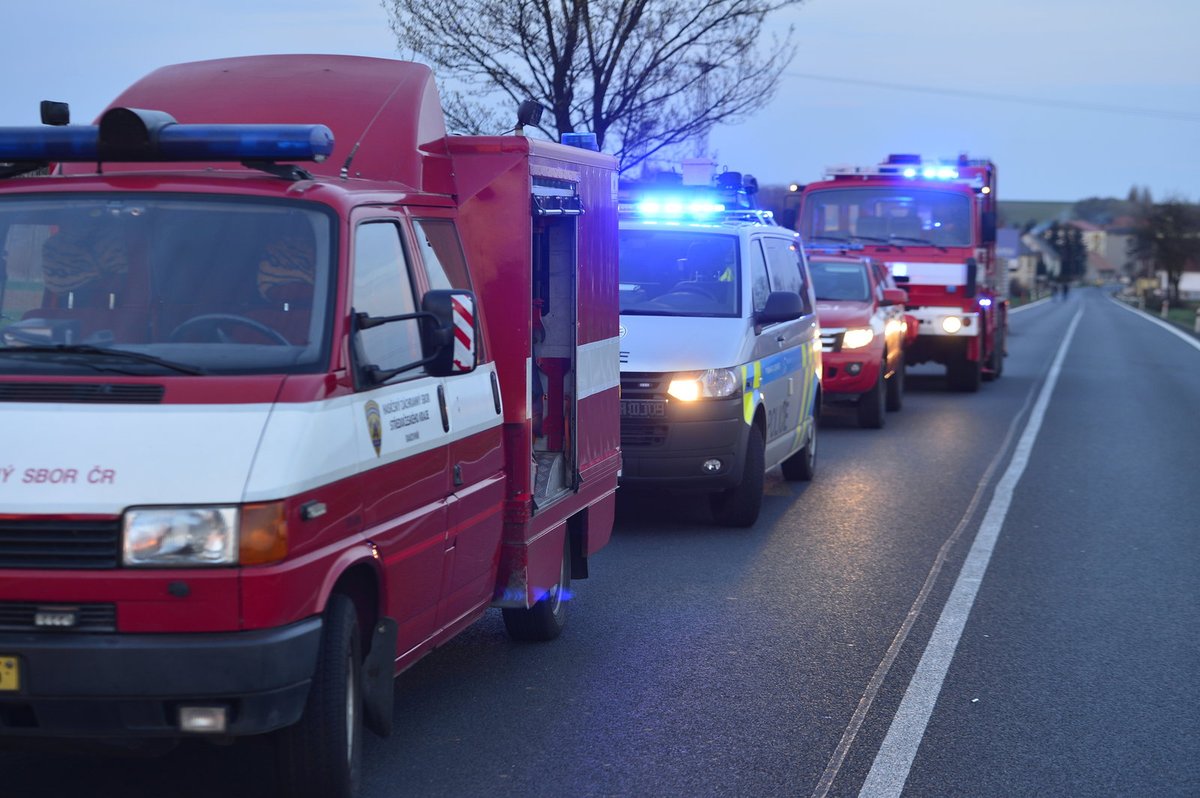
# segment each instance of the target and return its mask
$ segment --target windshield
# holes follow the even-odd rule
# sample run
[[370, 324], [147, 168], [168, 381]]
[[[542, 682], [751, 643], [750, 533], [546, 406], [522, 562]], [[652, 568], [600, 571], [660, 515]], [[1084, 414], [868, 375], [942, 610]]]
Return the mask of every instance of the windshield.
[[970, 197], [949, 191], [915, 189], [907, 187], [869, 187], [860, 188], [815, 190], [804, 197], [800, 221], [800, 232], [807, 239], [817, 243], [830, 240], [927, 244], [939, 246], [971, 246]]
[[870, 288], [865, 264], [859, 263], [829, 262], [810, 260], [809, 266], [817, 301], [870, 301]]
[[136, 374], [189, 373], [282, 373], [318, 370], [325, 364], [333, 250], [331, 217], [311, 203], [255, 201], [175, 195], [106, 194], [101, 196], [8, 197], [0, 203], [0, 373], [111, 371]]
[[685, 230], [621, 230], [619, 254], [620, 267], [620, 310], [622, 314], [733, 317], [739, 316], [739, 276], [738, 239], [735, 235]]

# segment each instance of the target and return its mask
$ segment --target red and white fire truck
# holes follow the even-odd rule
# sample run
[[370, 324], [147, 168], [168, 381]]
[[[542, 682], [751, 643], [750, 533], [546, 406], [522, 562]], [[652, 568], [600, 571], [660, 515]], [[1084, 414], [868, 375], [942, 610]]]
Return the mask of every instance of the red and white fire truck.
[[862, 253], [885, 263], [899, 285], [908, 292], [908, 313], [918, 321], [918, 336], [905, 355], [909, 364], [933, 361], [946, 365], [950, 387], [963, 391], [978, 391], [982, 379], [994, 379], [1002, 373], [1007, 323], [1007, 276], [996, 260], [996, 166], [990, 161], [963, 156], [951, 161], [928, 161], [916, 155], [890, 155], [884, 163], [870, 166], [839, 166], [827, 168], [825, 178], [802, 187], [797, 228], [805, 242], [818, 246], [834, 244], [862, 245]]
[[40, 738], [214, 740], [273, 733], [285, 795], [339, 796], [353, 793], [361, 756], [361, 729], [390, 730], [393, 677], [497, 605], [516, 639], [550, 639], [563, 627], [570, 580], [587, 576], [588, 559], [610, 539], [620, 461], [616, 160], [598, 152], [518, 136], [448, 137], [432, 73], [423, 64], [344, 56], [258, 56], [165, 66], [131, 86], [93, 124], [0, 129], [0, 252], [5, 253], [0, 330], [0, 743]]

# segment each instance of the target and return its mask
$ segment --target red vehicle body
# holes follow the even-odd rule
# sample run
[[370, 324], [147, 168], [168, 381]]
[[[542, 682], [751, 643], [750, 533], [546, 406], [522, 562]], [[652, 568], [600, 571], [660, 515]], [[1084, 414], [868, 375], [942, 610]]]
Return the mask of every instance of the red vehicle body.
[[[32, 161], [0, 171], [0, 250], [7, 251], [7, 286], [0, 318], [0, 626], [0, 741], [33, 738], [223, 739], [274, 732], [284, 790], [289, 795], [349, 795], [355, 789], [363, 723], [381, 734], [390, 730], [393, 677], [497, 605], [517, 639], [552, 639], [563, 626], [569, 584], [611, 536], [619, 462], [616, 160], [596, 152], [518, 136], [447, 137], [433, 75], [423, 64], [345, 56], [256, 56], [169, 66], [153, 72], [120, 95], [94, 126], [0, 130], [0, 161], [25, 161], [2, 148], [29, 135], [50, 141], [51, 175]], [[331, 152], [292, 157], [218, 150], [226, 140], [272, 139], [273, 127], [290, 125]], [[291, 239], [265, 236], [286, 222]]]
[[908, 294], [898, 287], [882, 264], [849, 250], [825, 250], [809, 248], [809, 267], [816, 297], [816, 309], [821, 329], [823, 374], [823, 398], [827, 404], [851, 403], [855, 406], [860, 427], [881, 428], [885, 422], [885, 411], [899, 411], [903, 403], [906, 348], [916, 336], [915, 322], [910, 328], [904, 309]]
[[862, 253], [883, 262], [908, 295], [907, 312], [918, 321], [918, 336], [906, 356], [909, 364], [930, 361], [945, 364], [952, 389], [977, 392], [982, 379], [994, 379], [1002, 373], [1007, 323], [1007, 280], [996, 260], [996, 167], [992, 162], [962, 156], [951, 162], [927, 162], [914, 155], [891, 155], [884, 164], [863, 167], [843, 166], [829, 168], [825, 178], [802, 187], [797, 228], [806, 242], [813, 245], [846, 244], [861, 245]]

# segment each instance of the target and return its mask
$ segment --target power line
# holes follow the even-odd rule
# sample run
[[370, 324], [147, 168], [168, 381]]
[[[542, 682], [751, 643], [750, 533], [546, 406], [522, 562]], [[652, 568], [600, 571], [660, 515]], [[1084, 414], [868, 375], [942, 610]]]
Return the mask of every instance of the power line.
[[783, 76], [819, 81], [940, 95], [994, 101], [1009, 102], [1049, 107], [1126, 115], [1151, 116], [1177, 121], [1200, 122], [1200, 114], [1177, 111], [1139, 108], [1028, 97], [1013, 95], [961, 90], [838, 77], [808, 73], [784, 72]]

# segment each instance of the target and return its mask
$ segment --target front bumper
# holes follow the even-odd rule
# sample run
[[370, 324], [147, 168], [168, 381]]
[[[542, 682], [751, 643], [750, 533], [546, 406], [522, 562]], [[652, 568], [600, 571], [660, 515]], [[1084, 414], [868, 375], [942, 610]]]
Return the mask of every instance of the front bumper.
[[248, 632], [205, 634], [0, 633], [0, 656], [16, 657], [20, 671], [20, 689], [0, 693], [0, 737], [112, 737], [135, 738], [198, 736], [180, 731], [177, 715], [180, 706], [225, 706], [228, 711], [227, 736], [264, 733], [293, 724], [301, 717], [315, 669], [322, 628], [319, 615], [281, 628]]
[[882, 364], [883, 351], [875, 347], [867, 347], [860, 349], [841, 352], [825, 352], [822, 356], [823, 371], [822, 394], [828, 400], [833, 400], [854, 398], [872, 389], [876, 384]]
[[[621, 432], [623, 467], [620, 483], [632, 487], [655, 487], [717, 491], [732, 487], [740, 482], [750, 426], [744, 420], [743, 396], [728, 399], [690, 402], [662, 401], [662, 416], [622, 416]], [[719, 460], [722, 466], [716, 471], [706, 471], [702, 466], [709, 460]], [[623, 411], [631, 407], [623, 401]]]

